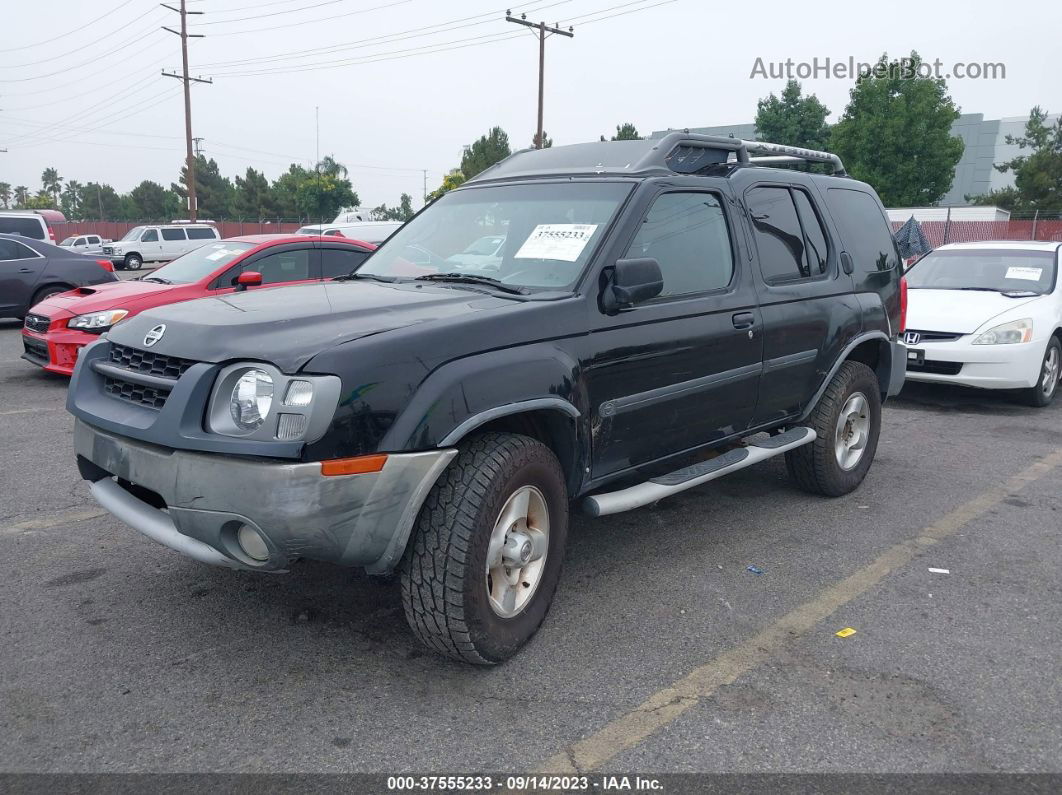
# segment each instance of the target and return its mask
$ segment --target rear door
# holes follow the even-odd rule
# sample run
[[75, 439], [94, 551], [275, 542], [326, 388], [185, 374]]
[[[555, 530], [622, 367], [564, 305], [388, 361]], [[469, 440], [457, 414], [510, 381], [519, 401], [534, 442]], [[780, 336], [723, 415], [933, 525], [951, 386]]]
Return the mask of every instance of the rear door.
[[628, 225], [628, 242], [611, 252], [604, 266], [620, 258], [654, 258], [660, 263], [664, 284], [660, 297], [612, 315], [605, 314], [596, 302], [591, 302], [591, 352], [587, 376], [593, 415], [593, 478], [609, 475], [741, 433], [748, 427], [755, 406], [760, 374], [762, 336], [754, 286], [725, 185], [716, 190], [703, 189], [704, 179], [697, 179], [697, 187], [682, 187], [682, 181], [658, 189], [639, 209], [636, 221]]
[[757, 284], [764, 328], [763, 375], [753, 425], [776, 423], [798, 413], [813, 396], [845, 344], [859, 331], [860, 306], [852, 293], [852, 279], [839, 265], [839, 248], [823, 219], [819, 195], [811, 181], [795, 177], [795, 183], [757, 182], [744, 191], [744, 200], [757, 254], [759, 277]]
[[188, 248], [188, 240], [186, 234], [185, 229], [178, 227], [162, 227], [160, 230], [161, 235], [162, 255], [163, 259], [170, 260], [177, 258], [187, 252]]
[[21, 316], [29, 307], [35, 286], [44, 270], [47, 260], [35, 251], [22, 243], [8, 238], [0, 238], [0, 317]]
[[156, 262], [164, 259], [162, 243], [158, 227], [150, 227], [143, 232], [140, 237], [139, 246], [142, 258], [146, 262]]

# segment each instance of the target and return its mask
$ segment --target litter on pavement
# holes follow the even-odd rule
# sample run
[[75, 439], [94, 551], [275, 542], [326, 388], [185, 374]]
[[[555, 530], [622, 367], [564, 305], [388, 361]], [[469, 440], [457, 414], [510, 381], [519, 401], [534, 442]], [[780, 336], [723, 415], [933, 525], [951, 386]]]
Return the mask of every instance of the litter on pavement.
[[842, 629], [834, 634], [838, 637], [845, 638], [855, 634], [858, 631], [851, 627], [847, 627]]
[[945, 574], [950, 574], [950, 570], [942, 568], [935, 568], [931, 567], [927, 569], [930, 573]]
[[753, 565], [748, 565], [747, 568], [748, 571], [755, 574], [760, 575], [764, 574], [764, 571], [757, 567]]

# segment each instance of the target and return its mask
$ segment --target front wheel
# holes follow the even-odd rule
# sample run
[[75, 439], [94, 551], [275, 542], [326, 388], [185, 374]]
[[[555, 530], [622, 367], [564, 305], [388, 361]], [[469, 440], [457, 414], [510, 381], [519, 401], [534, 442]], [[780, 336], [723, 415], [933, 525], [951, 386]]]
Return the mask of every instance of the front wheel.
[[127, 270], [134, 271], [138, 270], [142, 267], [143, 261], [139, 254], [128, 254], [124, 259], [124, 268]]
[[483, 665], [498, 664], [515, 654], [537, 631], [549, 609], [559, 579], [568, 526], [568, 496], [563, 472], [551, 449], [530, 437], [514, 434], [489, 433], [472, 439], [460, 452], [431, 491], [417, 519], [402, 565], [401, 588], [406, 620], [420, 640], [435, 651], [461, 661]]
[[1044, 407], [1048, 405], [1054, 400], [1062, 371], [1062, 348], [1057, 337], [1052, 337], [1047, 346], [1041, 365], [1036, 385], [1023, 390], [1023, 396], [1028, 404], [1035, 407]]
[[787, 452], [785, 456], [788, 474], [801, 489], [827, 496], [840, 496], [851, 492], [861, 484], [873, 461], [880, 431], [881, 417], [880, 385], [874, 372], [866, 364], [846, 360], [835, 374], [806, 422], [816, 431], [817, 437], [814, 442]]

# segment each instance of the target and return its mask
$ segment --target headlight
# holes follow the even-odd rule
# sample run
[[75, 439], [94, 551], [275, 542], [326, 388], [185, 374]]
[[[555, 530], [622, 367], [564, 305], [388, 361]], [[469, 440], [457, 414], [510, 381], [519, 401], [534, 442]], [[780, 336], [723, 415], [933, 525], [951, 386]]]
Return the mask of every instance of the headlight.
[[273, 380], [268, 373], [258, 369], [250, 369], [240, 376], [232, 390], [229, 404], [230, 416], [238, 428], [245, 431], [252, 431], [260, 427], [271, 409], [273, 393]]
[[1033, 332], [1033, 321], [1027, 318], [1010, 322], [996, 326], [984, 332], [974, 339], [972, 344], [984, 345], [1026, 343], [1032, 340]]
[[100, 332], [108, 329], [126, 317], [130, 313], [123, 309], [113, 309], [79, 315], [68, 322], [67, 327], [69, 328]]

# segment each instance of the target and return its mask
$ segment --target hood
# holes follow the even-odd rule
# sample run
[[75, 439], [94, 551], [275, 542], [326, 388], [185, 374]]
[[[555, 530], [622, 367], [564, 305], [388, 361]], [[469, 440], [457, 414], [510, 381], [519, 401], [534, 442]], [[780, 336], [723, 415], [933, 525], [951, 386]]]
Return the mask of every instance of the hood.
[[998, 292], [926, 289], [910, 289], [908, 295], [907, 329], [969, 334], [999, 315], [1041, 299], [1043, 295], [1017, 298], [1004, 296]]
[[148, 298], [157, 298], [161, 294], [188, 285], [168, 285], [159, 283], [128, 280], [75, 288], [74, 289], [47, 299], [36, 307], [37, 311], [52, 318], [79, 315], [114, 308], [124, 308]]
[[383, 332], [446, 319], [473, 312], [517, 306], [522, 303], [462, 289], [451, 289], [435, 285], [387, 284], [364, 281], [322, 283], [243, 292], [173, 304], [148, 310], [116, 326], [107, 336], [119, 344], [143, 348], [146, 332], [163, 323], [166, 327], [161, 339], [150, 349], [154, 352], [199, 361], [218, 362], [237, 359], [268, 361], [289, 372], [296, 370], [315, 355], [337, 344]]

